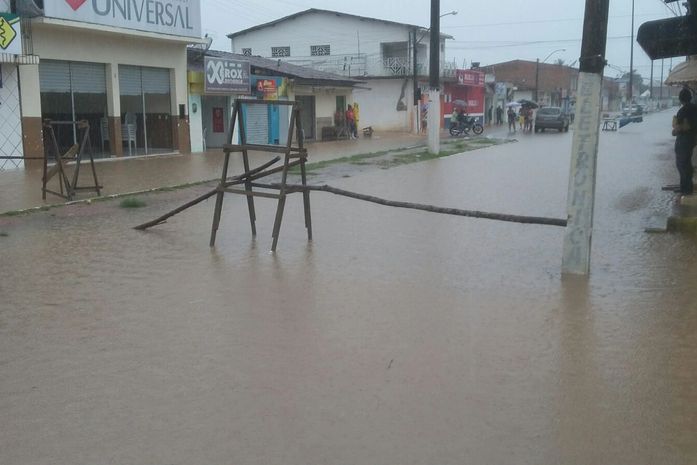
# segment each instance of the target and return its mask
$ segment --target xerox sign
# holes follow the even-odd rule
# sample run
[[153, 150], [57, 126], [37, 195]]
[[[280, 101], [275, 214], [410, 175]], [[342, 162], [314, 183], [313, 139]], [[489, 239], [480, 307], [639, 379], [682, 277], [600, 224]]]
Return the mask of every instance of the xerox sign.
[[44, 3], [44, 13], [46, 17], [50, 17], [124, 28], [175, 35], [191, 37], [201, 37], [201, 23], [200, 0], [52, 0]]
[[208, 94], [227, 94], [234, 93], [247, 95], [251, 92], [250, 85], [250, 63], [245, 61], [212, 57], [205, 57], [204, 64], [204, 74], [205, 78], [204, 87], [204, 92]]

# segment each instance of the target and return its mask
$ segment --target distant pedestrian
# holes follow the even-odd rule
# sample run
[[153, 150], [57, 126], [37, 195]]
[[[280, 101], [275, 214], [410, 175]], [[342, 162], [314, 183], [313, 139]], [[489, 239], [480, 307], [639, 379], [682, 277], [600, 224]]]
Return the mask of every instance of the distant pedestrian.
[[507, 114], [508, 120], [509, 132], [515, 133], [516, 131], [516, 114], [512, 107], [509, 107]]
[[493, 112], [493, 106], [490, 106], [487, 112], [487, 124], [491, 125], [492, 124]]
[[527, 132], [532, 133], [533, 111], [531, 108], [526, 108], [524, 112], [524, 128], [525, 132]]
[[503, 123], [503, 110], [501, 106], [502, 105], [498, 105], [496, 109], [496, 125], [502, 125]]
[[357, 132], [353, 107], [349, 104], [347, 110], [345, 114], [349, 135], [351, 139], [357, 139]]
[[521, 107], [519, 110], [518, 117], [518, 121], [519, 129], [524, 132], [525, 116], [525, 108]]
[[697, 105], [692, 103], [692, 93], [688, 88], [684, 88], [679, 94], [679, 99], [682, 105], [677, 114], [673, 119], [673, 129], [672, 133], [676, 138], [675, 144], [676, 162], [676, 166], [680, 176], [680, 193], [684, 195], [689, 195], [693, 194], [693, 179], [694, 169], [692, 163], [692, 159], [693, 151], [697, 142]]

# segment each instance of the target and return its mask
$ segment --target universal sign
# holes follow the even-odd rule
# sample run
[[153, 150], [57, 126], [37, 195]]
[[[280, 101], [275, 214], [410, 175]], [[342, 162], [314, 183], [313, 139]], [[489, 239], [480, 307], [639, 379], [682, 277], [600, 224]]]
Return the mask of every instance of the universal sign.
[[83, 22], [166, 34], [193, 37], [201, 37], [201, 23], [200, 0], [52, 0], [44, 4], [44, 12], [46, 17], [50, 17]]
[[228, 94], [232, 93], [243, 94], [249, 94], [251, 90], [250, 87], [250, 65], [248, 61], [237, 60], [211, 57], [205, 57], [204, 64], [204, 93], [209, 93]]

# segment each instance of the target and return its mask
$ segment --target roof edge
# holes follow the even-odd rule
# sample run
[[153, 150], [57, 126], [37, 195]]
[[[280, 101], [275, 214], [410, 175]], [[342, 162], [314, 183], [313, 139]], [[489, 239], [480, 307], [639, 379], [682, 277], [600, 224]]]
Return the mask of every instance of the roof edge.
[[[247, 33], [273, 26], [282, 22], [313, 13], [329, 14], [365, 20], [411, 28], [416, 28], [422, 31], [429, 29], [422, 26], [374, 18], [336, 11], [316, 8], [310, 8], [277, 19], [235, 32], [227, 34], [226, 37], [231, 39]], [[455, 37], [445, 34], [441, 34], [441, 37], [448, 39], [452, 39]]]

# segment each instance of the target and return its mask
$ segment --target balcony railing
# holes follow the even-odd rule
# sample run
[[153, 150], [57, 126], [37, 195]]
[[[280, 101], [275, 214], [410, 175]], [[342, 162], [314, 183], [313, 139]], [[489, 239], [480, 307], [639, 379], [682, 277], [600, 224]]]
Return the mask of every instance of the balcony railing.
[[[354, 78], [371, 76], [380, 77], [403, 76], [407, 77], [413, 75], [413, 67], [411, 58], [395, 56], [391, 57], [371, 56], [364, 54], [341, 55], [299, 59], [289, 58], [284, 61], [300, 66], [304, 66], [317, 70]], [[455, 77], [455, 65], [451, 63], [441, 63], [441, 77]], [[422, 62], [417, 62], [417, 75], [424, 76], [428, 74], [428, 64], [424, 58]]]

